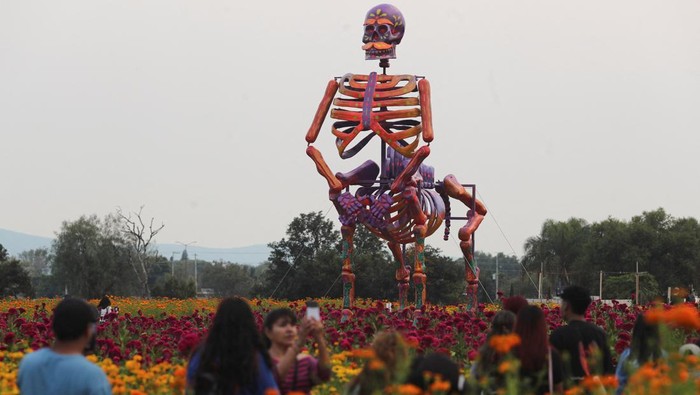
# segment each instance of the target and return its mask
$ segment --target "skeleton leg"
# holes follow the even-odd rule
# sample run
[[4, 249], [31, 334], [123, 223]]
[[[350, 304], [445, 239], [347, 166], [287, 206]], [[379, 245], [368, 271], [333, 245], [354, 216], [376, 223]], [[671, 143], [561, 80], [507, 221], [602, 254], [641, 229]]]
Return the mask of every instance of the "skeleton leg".
[[423, 146], [417, 151], [401, 173], [395, 179], [391, 186], [392, 194], [404, 190], [405, 186], [410, 184], [411, 179], [415, 173], [419, 170], [421, 164], [430, 153], [430, 148], [427, 146]]
[[427, 231], [427, 227], [423, 224], [414, 226], [414, 234], [416, 238], [414, 256], [415, 254], [413, 279], [416, 291], [416, 308], [419, 309], [425, 304], [427, 291], [426, 289], [427, 275], [424, 273], [423, 268], [425, 261], [424, 251], [425, 247], [425, 239]]
[[428, 217], [423, 212], [417, 194], [417, 189], [414, 187], [408, 187], [403, 191], [403, 196], [410, 210], [411, 216], [415, 224], [413, 229], [415, 240], [414, 263], [414, 273], [412, 277], [416, 291], [415, 301], [417, 310], [424, 305], [426, 301], [426, 283], [427, 277], [423, 269], [425, 261], [424, 251], [425, 245], [425, 239], [427, 232], [427, 228], [425, 225]]
[[307, 155], [313, 160], [316, 165], [317, 170], [319, 174], [325, 178], [328, 183], [329, 187], [331, 193], [336, 193], [341, 191], [344, 186], [340, 180], [334, 175], [327, 164], [323, 158], [322, 154], [315, 148], [313, 146], [309, 146], [306, 151]]
[[404, 309], [407, 304], [407, 295], [409, 287], [410, 271], [404, 263], [404, 259], [403, 252], [399, 243], [389, 241], [388, 246], [398, 264], [398, 269], [397, 267], [395, 277], [398, 284], [400, 309]]
[[[478, 200], [473, 197], [457, 180], [453, 175], [448, 175], [444, 180], [444, 187], [447, 195], [460, 201], [468, 207], [467, 217], [468, 219], [466, 225], [459, 230], [458, 235], [460, 241], [460, 245], [465, 261], [465, 276], [467, 284], [467, 309], [474, 311], [478, 305], [477, 295], [479, 280], [479, 269], [476, 265], [473, 259], [473, 234], [479, 226], [487, 212], [485, 206]], [[474, 207], [473, 211], [470, 207]]]

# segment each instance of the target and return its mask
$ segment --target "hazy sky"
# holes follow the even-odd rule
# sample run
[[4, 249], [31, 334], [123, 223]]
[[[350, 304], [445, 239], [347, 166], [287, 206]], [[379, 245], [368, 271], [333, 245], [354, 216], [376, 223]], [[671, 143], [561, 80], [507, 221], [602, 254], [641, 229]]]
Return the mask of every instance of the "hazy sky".
[[[196, 241], [199, 246], [230, 247], [270, 242], [283, 238], [288, 222], [301, 212], [330, 210], [326, 185], [305, 153], [304, 137], [330, 77], [378, 70], [377, 63], [365, 61], [361, 41], [364, 13], [377, 2], [361, 1], [121, 0], [11, 1], [0, 1], [0, 162], [1, 170], [0, 227], [41, 236], [54, 236], [64, 221], [91, 214], [103, 216], [119, 208], [134, 210], [145, 204], [144, 215], [166, 223], [158, 242]], [[696, 0], [513, 0], [399, 1], [394, 2], [403, 11], [408, 30], [389, 72], [424, 75], [431, 81], [435, 137], [428, 162], [440, 178], [452, 172], [462, 183], [475, 183], [490, 213], [477, 233], [477, 250], [521, 254], [525, 239], [538, 233], [545, 219], [565, 220], [575, 215], [591, 222], [611, 217], [625, 219], [662, 206], [675, 217], [700, 217], [700, 156], [700, 2]], [[339, 160], [327, 119], [317, 144], [334, 171], [347, 171], [366, 159], [380, 160], [377, 139], [352, 160]], [[440, 231], [427, 242], [457, 256], [457, 241], [443, 242]], [[464, 215], [455, 202], [452, 213]]]

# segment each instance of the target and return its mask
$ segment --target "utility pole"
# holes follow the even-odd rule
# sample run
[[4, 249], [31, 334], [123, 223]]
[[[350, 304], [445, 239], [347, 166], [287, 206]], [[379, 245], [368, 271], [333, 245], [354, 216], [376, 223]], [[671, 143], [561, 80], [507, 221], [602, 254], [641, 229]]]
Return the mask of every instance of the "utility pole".
[[198, 285], [197, 287], [197, 255], [195, 252], [194, 257], [194, 272], [195, 290], [195, 298], [197, 294]]
[[543, 272], [544, 262], [541, 262], [541, 270], [539, 274], [538, 294], [538, 299], [542, 300], [542, 288], [543, 276]]
[[496, 293], [496, 299], [498, 298], [499, 286], [499, 266], [498, 255], [496, 255], [496, 275], [495, 279]]
[[602, 302], [603, 298], [603, 272], [601, 269], [599, 277], [599, 297]]
[[639, 268], [638, 261], [636, 261], [636, 267], [635, 280], [636, 284], [635, 289], [635, 304], [638, 305], [639, 303], [639, 294], [640, 290], [639, 283]]
[[171, 277], [175, 278], [174, 277], [174, 256], [176, 252], [177, 251], [172, 251], [171, 258]]

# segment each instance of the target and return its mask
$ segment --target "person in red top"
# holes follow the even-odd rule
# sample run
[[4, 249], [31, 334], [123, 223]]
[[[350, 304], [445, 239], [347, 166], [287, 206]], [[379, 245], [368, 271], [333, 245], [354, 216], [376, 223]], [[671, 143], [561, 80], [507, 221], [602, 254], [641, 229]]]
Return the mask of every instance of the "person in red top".
[[[303, 318], [299, 329], [297, 325], [297, 317], [289, 308], [280, 308], [272, 311], [267, 315], [264, 324], [264, 333], [268, 343], [269, 353], [277, 368], [278, 384], [281, 394], [286, 394], [290, 392], [301, 392], [309, 394], [313, 386], [329, 380], [331, 375], [331, 369], [330, 358], [325, 337], [325, 330], [321, 321], [310, 318]], [[311, 335], [318, 348], [318, 359], [306, 354], [299, 354], [306, 342], [308, 335]]]

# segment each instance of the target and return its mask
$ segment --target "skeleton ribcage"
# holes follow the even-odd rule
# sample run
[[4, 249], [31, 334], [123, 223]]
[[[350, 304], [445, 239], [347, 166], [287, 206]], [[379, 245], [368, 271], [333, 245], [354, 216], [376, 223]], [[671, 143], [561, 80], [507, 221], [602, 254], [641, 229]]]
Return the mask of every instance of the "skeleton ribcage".
[[[340, 156], [344, 159], [354, 157], [374, 136], [378, 136], [389, 146], [385, 163], [383, 185], [359, 189], [355, 195], [361, 200], [371, 195], [373, 204], [382, 205], [381, 209], [368, 208], [368, 215], [360, 220], [374, 233], [387, 240], [402, 243], [415, 242], [413, 231], [415, 220], [401, 191], [392, 195], [385, 183], [391, 183], [405, 167], [409, 159], [413, 157], [420, 141], [420, 135], [422, 130], [420, 105], [416, 77], [411, 75], [359, 75], [347, 74], [340, 79], [338, 91], [340, 95], [333, 100], [334, 107], [331, 111], [331, 118], [339, 120], [333, 123], [333, 133], [336, 137], [336, 143]], [[433, 189], [434, 173], [432, 167], [422, 165], [419, 172], [423, 179], [418, 189], [417, 194], [423, 213], [427, 215], [428, 236], [439, 228], [445, 216], [445, 209], [442, 197]], [[360, 140], [353, 147], [349, 145], [359, 136]]]

